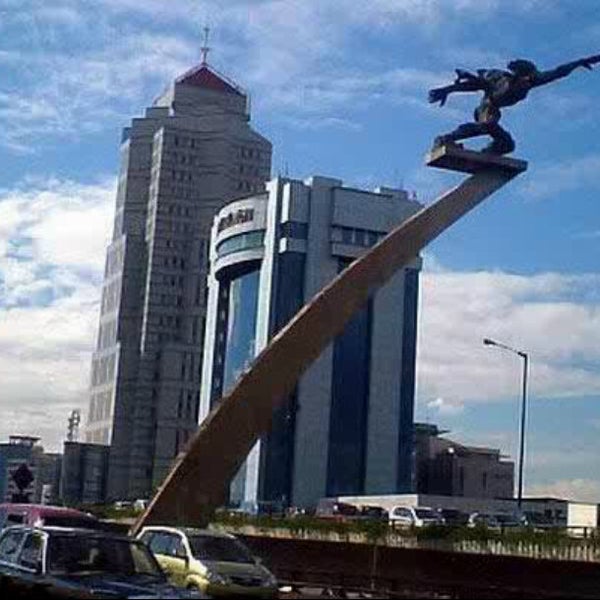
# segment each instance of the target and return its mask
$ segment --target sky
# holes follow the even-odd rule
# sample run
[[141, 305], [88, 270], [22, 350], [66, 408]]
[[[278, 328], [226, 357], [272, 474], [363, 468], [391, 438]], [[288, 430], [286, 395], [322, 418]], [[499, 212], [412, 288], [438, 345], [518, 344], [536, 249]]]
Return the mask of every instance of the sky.
[[[351, 187], [400, 186], [414, 192], [425, 205], [458, 180], [457, 176], [425, 168], [422, 160], [434, 137], [469, 119], [478, 98], [474, 95], [451, 96], [444, 108], [427, 104], [427, 89], [452, 81], [454, 68], [502, 68], [513, 58], [530, 58], [543, 69], [600, 52], [600, 4], [595, 0], [374, 0], [360, 5], [350, 0], [229, 0], [225, 3], [196, 0], [0, 0], [0, 441], [15, 432], [41, 435], [46, 448], [57, 450], [65, 434], [70, 409], [86, 409], [91, 353], [96, 335], [104, 253], [111, 231], [121, 129], [142, 112], [169, 82], [199, 61], [203, 26], [211, 26], [209, 62], [251, 93], [253, 126], [274, 144], [273, 172], [301, 178], [316, 174], [338, 177]], [[525, 103], [506, 110], [502, 121], [518, 141], [515, 156], [529, 161], [529, 170], [426, 248], [421, 283], [417, 374], [417, 417], [450, 430], [457, 441], [497, 447], [516, 458], [521, 368], [519, 357], [481, 343], [488, 336], [530, 353], [531, 369], [524, 492], [600, 501], [600, 210], [600, 122], [596, 99], [600, 92], [600, 67], [594, 71], [578, 70], [569, 77], [532, 93]]]

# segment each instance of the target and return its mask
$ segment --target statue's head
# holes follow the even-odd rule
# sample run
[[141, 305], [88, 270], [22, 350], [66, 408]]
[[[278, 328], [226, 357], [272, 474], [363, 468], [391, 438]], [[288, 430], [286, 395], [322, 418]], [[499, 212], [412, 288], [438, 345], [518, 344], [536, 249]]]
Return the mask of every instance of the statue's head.
[[528, 76], [533, 75], [538, 73], [538, 70], [535, 64], [531, 61], [523, 59], [517, 59], [508, 63], [507, 68], [517, 76]]

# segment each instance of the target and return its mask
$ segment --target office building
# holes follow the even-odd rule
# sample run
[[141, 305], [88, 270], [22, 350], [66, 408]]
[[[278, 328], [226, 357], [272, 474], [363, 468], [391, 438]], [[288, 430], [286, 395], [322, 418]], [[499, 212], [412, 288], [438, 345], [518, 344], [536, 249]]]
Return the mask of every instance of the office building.
[[[420, 259], [416, 258], [377, 293], [304, 375], [284, 408], [274, 412], [272, 431], [257, 444], [233, 482], [230, 491], [232, 503], [274, 501], [301, 506], [315, 505], [320, 497], [344, 494], [409, 492], [413, 490], [413, 417], [418, 287]], [[309, 300], [361, 254], [421, 207], [402, 190], [382, 188], [372, 192], [344, 187], [339, 180], [315, 176], [305, 182], [280, 177], [268, 183], [266, 191], [228, 204], [217, 213], [211, 235], [209, 288], [200, 418], [204, 418], [280, 328]]]
[[0, 502], [28, 502], [39, 503], [43, 500], [47, 503], [57, 500], [61, 465], [61, 456], [57, 454], [45, 454], [43, 447], [39, 444], [40, 438], [26, 435], [11, 435], [7, 443], [0, 443]]
[[234, 197], [262, 190], [270, 176], [271, 144], [251, 128], [247, 94], [204, 62], [176, 79], [147, 109], [143, 118], [135, 118], [123, 133], [113, 236], [107, 251], [97, 344], [92, 360], [90, 401], [84, 441], [110, 446], [108, 485], [109, 499], [146, 498], [165, 476], [174, 459], [197, 427], [205, 304], [205, 283], [209, 234], [215, 212]]
[[102, 504], [106, 499], [108, 470], [109, 446], [66, 441], [64, 445], [62, 474], [60, 482], [60, 496], [63, 503], [69, 506], [75, 506], [83, 504]]
[[37, 473], [34, 493], [35, 501], [44, 504], [56, 504], [60, 502], [60, 485], [63, 455], [59, 453], [47, 453], [43, 452], [39, 457], [37, 464]]
[[514, 490], [514, 463], [502, 455], [499, 449], [469, 446], [461, 444], [441, 436], [449, 432], [441, 430], [434, 424], [416, 423], [415, 428], [416, 468], [416, 491], [420, 494], [451, 496], [463, 496], [473, 498], [512, 498]]

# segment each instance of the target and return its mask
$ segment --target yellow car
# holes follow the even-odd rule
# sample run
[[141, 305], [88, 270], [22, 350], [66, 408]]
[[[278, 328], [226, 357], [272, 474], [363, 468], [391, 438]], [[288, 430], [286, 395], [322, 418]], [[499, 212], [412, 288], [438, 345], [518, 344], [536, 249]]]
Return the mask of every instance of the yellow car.
[[199, 591], [213, 597], [232, 596], [244, 596], [262, 598], [276, 598], [278, 594], [277, 580], [250, 552], [247, 547], [232, 535], [200, 529], [153, 526], [144, 528], [137, 537], [147, 545], [158, 561], [173, 585]]

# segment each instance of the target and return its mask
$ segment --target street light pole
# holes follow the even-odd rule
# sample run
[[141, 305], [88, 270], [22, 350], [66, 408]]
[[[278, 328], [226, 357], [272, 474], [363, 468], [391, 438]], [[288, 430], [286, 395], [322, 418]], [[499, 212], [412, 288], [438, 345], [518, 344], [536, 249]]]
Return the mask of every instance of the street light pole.
[[518, 471], [518, 488], [517, 503], [519, 511], [521, 512], [523, 492], [523, 480], [525, 447], [526, 417], [529, 361], [529, 355], [525, 352], [517, 350], [504, 344], [493, 340], [489, 338], [484, 338], [483, 345], [495, 346], [518, 355], [523, 361], [522, 388], [520, 427], [519, 460]]
[[518, 509], [521, 510], [523, 491], [523, 472], [524, 466], [525, 444], [526, 414], [527, 393], [528, 373], [528, 368], [529, 358], [527, 353], [523, 352], [519, 352], [519, 355], [523, 360], [522, 391], [521, 412], [520, 435], [519, 469], [518, 486]]

